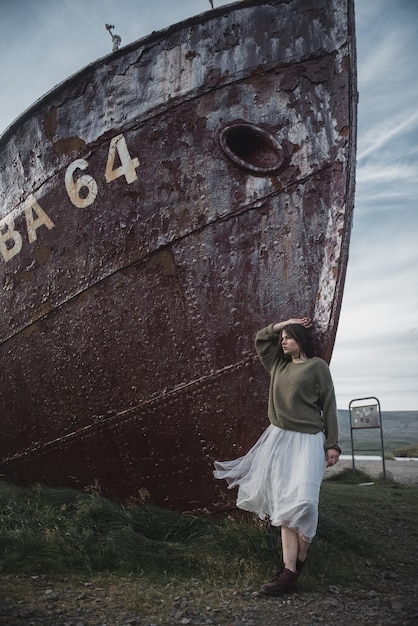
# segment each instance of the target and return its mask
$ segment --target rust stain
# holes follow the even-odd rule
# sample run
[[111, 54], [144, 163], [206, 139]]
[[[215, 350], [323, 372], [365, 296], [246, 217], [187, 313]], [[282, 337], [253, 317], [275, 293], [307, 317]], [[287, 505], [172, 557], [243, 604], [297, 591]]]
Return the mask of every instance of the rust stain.
[[175, 262], [172, 254], [168, 250], [164, 250], [152, 255], [150, 260], [151, 264], [158, 266], [166, 276], [174, 276], [177, 274], [176, 269]]
[[29, 338], [33, 335], [39, 331], [39, 324], [36, 322], [25, 328], [21, 333], [24, 338]]
[[39, 265], [44, 265], [49, 260], [50, 256], [50, 249], [45, 245], [38, 245], [33, 251], [33, 257]]
[[26, 282], [31, 281], [32, 281], [34, 277], [34, 273], [33, 269], [29, 269], [31, 270], [27, 270], [20, 272], [16, 272], [16, 273], [13, 278], [14, 280], [14, 284], [17, 285], [22, 281]]
[[50, 110], [50, 113], [44, 116], [43, 122], [45, 134], [48, 140], [52, 142], [56, 131], [57, 125], [57, 107], [53, 106]]
[[54, 142], [54, 149], [56, 154], [62, 154], [69, 155], [74, 152], [82, 150], [86, 148], [86, 144], [84, 140], [76, 136], [64, 138]]
[[37, 314], [41, 317], [45, 316], [46, 315], [51, 311], [52, 311], [54, 307], [53, 303], [49, 300], [44, 301], [46, 302], [42, 302], [38, 309]]
[[188, 60], [192, 60], [198, 56], [198, 53], [194, 51], [191, 50], [186, 53], [185, 58]]

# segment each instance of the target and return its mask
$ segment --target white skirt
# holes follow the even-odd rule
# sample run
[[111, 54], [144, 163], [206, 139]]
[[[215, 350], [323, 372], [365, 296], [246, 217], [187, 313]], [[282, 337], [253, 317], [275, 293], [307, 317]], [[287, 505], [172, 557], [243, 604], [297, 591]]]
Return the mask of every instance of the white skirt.
[[245, 456], [229, 461], [215, 462], [214, 477], [220, 479], [226, 479], [230, 488], [238, 486], [236, 507], [256, 513], [262, 519], [268, 519], [273, 526], [287, 526], [299, 533], [305, 541], [311, 542], [317, 531], [319, 493], [326, 465], [324, 448], [325, 436], [323, 432], [308, 434], [282, 429], [270, 424], [256, 443]]

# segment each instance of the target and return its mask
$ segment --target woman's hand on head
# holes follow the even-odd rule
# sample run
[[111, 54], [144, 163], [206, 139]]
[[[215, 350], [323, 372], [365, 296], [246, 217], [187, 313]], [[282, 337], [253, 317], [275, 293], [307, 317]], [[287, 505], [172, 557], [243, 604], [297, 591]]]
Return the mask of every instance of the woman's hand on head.
[[326, 467], [330, 467], [334, 465], [339, 461], [339, 457], [340, 455], [339, 451], [333, 448], [329, 448], [331, 449], [326, 450]]
[[289, 320], [288, 321], [289, 324], [299, 324], [305, 327], [305, 328], [309, 328], [312, 327], [313, 322], [312, 322], [311, 318], [305, 317], [301, 317], [303, 318], [293, 318]]
[[312, 327], [313, 323], [311, 319], [307, 317], [304, 317], [300, 318], [292, 318], [288, 320], [280, 322], [275, 323], [273, 327], [274, 332], [279, 332], [288, 325], [293, 324], [299, 324], [305, 327], [305, 328], [309, 328]]

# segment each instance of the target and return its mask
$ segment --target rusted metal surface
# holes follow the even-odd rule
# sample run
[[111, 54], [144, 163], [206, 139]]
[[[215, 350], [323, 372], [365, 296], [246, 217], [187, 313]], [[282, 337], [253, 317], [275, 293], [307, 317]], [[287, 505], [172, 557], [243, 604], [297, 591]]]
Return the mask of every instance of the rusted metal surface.
[[267, 378], [254, 356], [253, 341], [256, 330], [270, 321], [301, 313], [314, 316], [324, 358], [331, 357], [341, 303], [353, 209], [356, 118], [355, 56], [352, 0], [246, 1], [213, 10], [132, 44], [91, 65], [52, 91], [14, 123], [0, 141], [1, 417], [0, 468], [10, 480], [82, 487], [97, 480], [105, 494], [124, 499], [148, 492], [155, 503], [186, 509], [217, 506], [223, 499], [222, 487], [212, 478], [212, 459], [231, 458], [249, 449], [266, 425]]

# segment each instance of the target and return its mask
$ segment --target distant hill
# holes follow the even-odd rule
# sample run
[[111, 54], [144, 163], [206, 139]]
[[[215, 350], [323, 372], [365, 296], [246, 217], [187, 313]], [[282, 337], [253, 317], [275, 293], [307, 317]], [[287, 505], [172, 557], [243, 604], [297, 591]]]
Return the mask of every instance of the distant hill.
[[[383, 439], [384, 449], [385, 453], [389, 453], [398, 448], [414, 444], [418, 444], [418, 411], [382, 411]], [[381, 440], [380, 429], [375, 428], [371, 429], [355, 429], [353, 432], [354, 448], [356, 452], [370, 452], [372, 455], [374, 449], [378, 453], [381, 449]], [[351, 453], [350, 416], [348, 410], [338, 410], [339, 425], [340, 431], [340, 442], [344, 454]]]

